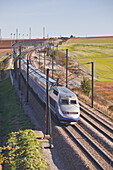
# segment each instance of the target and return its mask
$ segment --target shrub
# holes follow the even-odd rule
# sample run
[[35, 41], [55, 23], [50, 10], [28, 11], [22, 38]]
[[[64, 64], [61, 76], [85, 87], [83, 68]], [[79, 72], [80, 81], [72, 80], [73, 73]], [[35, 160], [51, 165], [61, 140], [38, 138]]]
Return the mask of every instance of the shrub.
[[110, 106], [109, 106], [108, 110], [113, 111], [113, 105], [112, 105]]
[[19, 169], [23, 170], [27, 169], [34, 170], [38, 169], [43, 170], [48, 170], [49, 168], [46, 161], [45, 161], [44, 157], [41, 152], [41, 148], [40, 143], [37, 138], [36, 134], [31, 130], [29, 129], [24, 130], [26, 131], [13, 132], [9, 134], [8, 139], [6, 143], [6, 145], [1, 148], [0, 149], [0, 164], [3, 164], [4, 166], [4, 170], [14, 170]]
[[91, 89], [91, 84], [89, 79], [85, 77], [83, 77], [83, 80], [81, 82], [81, 87], [84, 92], [87, 96], [89, 96]]

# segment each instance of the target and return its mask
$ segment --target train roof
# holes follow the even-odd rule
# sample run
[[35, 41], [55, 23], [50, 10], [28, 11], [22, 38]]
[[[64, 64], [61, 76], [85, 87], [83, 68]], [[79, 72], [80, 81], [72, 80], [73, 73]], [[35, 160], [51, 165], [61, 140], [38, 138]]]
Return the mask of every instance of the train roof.
[[[51, 84], [56, 84], [56, 81], [53, 79], [49, 77], [49, 85], [52, 85], [52, 89], [56, 90], [57, 92], [58, 90], [59, 96], [66, 97], [73, 97], [73, 96], [77, 98], [76, 94], [72, 92], [72, 91], [65, 87], [60, 85], [59, 83], [60, 86], [55, 86]], [[29, 65], [29, 70], [34, 76], [38, 78], [40, 82], [44, 84], [46, 87], [46, 74], [43, 73], [30, 64]], [[27, 67], [27, 65], [26, 60], [23, 60], [24, 65]]]
[[[33, 64], [29, 64], [29, 69], [30, 73], [31, 73], [39, 79], [42, 83], [46, 85], [46, 75], [37, 69], [33, 66], [31, 65]], [[49, 79], [50, 85], [51, 83], [55, 83], [57, 82], [53, 79], [49, 77]], [[25, 66], [27, 66], [27, 62], [24, 58], [23, 61], [23, 62]]]
[[[40, 82], [42, 82], [46, 87], [46, 74], [43, 73], [30, 64], [29, 65], [29, 71], [32, 72], [33, 75], [38, 78]], [[66, 97], [67, 95], [68, 97], [70, 96], [73, 97], [71, 96], [76, 96], [77, 97], [75, 93], [74, 93], [70, 90], [69, 89], [64, 87], [65, 86], [53, 86], [52, 88], [59, 92], [59, 95], [62, 96]], [[50, 86], [53, 82], [53, 84], [57, 82], [53, 79], [49, 77], [49, 84]], [[26, 66], [26, 61], [24, 58], [24, 63]]]
[[66, 97], [67, 95], [68, 97], [70, 96], [73, 97], [71, 96], [76, 96], [77, 97], [75, 93], [74, 93], [70, 90], [69, 89], [64, 87], [65, 86], [55, 86], [55, 88], [54, 89], [58, 91], [60, 96]]

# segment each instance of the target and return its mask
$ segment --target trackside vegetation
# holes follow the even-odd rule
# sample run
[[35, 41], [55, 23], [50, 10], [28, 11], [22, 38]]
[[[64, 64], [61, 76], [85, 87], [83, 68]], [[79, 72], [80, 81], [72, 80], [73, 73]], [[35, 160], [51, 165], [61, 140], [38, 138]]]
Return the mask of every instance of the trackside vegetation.
[[10, 55], [6, 55], [3, 59], [0, 60], [0, 62], [4, 62]]
[[90, 80], [86, 77], [83, 77], [83, 80], [81, 82], [81, 87], [84, 92], [87, 96], [89, 96], [91, 89], [91, 84]]
[[41, 153], [41, 148], [40, 143], [35, 133], [32, 129], [33, 129], [33, 125], [31, 123], [29, 119], [23, 112], [20, 106], [14, 89], [11, 85], [10, 79], [8, 79], [0, 83], [0, 163], [3, 167], [4, 170], [13, 169], [11, 170], [21, 169], [21, 170], [25, 169], [29, 169], [33, 170], [38, 169], [42, 170], [43, 168], [44, 170], [48, 169], [48, 166], [45, 160], [43, 155]]
[[36, 137], [35, 133], [31, 130], [25, 130], [23, 131], [13, 132], [9, 134], [9, 136], [5, 146], [3, 146], [2, 151], [4, 154], [5, 152], [5, 156], [3, 156], [2, 161], [1, 163], [5, 162], [4, 167], [4, 169], [10, 170], [11, 169], [30, 169], [34, 170], [37, 169], [44, 170], [48, 169], [48, 166], [46, 162], [45, 161], [44, 156], [40, 153], [41, 147], [40, 148], [40, 143], [36, 138]]

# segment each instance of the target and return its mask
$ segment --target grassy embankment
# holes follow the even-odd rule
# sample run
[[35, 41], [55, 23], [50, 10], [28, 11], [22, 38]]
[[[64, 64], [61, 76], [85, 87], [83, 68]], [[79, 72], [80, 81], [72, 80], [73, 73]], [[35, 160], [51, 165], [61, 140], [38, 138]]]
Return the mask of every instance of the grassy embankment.
[[11, 55], [7, 55], [3, 57], [0, 56], [0, 69], [1, 71], [4, 67], [5, 60]]
[[36, 133], [31, 130], [33, 126], [26, 115], [23, 112], [19, 104], [17, 97], [13, 88], [11, 85], [10, 79], [8, 79], [0, 83], [0, 146], [1, 144], [0, 151], [0, 164], [2, 164], [5, 170], [6, 169], [48, 169], [47, 163], [45, 161], [43, 156], [40, 152], [41, 149], [40, 144], [35, 134]]
[[[4, 55], [4, 58], [0, 59], [0, 62], [4, 62], [10, 55], [6, 55], [5, 57]], [[1, 58], [1, 55], [0, 57]]]
[[89, 64], [85, 64], [88, 62], [94, 62], [95, 68], [95, 73], [97, 73], [100, 81], [113, 81], [113, 38], [93, 38], [89, 39], [71, 39], [64, 43], [58, 48], [61, 49], [65, 50], [66, 48], [69, 50], [69, 54], [79, 61], [82, 64], [90, 70], [91, 70], [91, 65]]

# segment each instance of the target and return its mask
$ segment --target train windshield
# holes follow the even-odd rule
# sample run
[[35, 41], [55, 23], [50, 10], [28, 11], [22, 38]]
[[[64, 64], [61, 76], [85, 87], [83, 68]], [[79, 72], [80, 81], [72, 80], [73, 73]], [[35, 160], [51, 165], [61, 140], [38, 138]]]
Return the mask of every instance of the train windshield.
[[76, 100], [70, 100], [70, 104], [77, 104]]
[[66, 99], [61, 99], [61, 104], [64, 105], [68, 105], [69, 103], [70, 102]]

